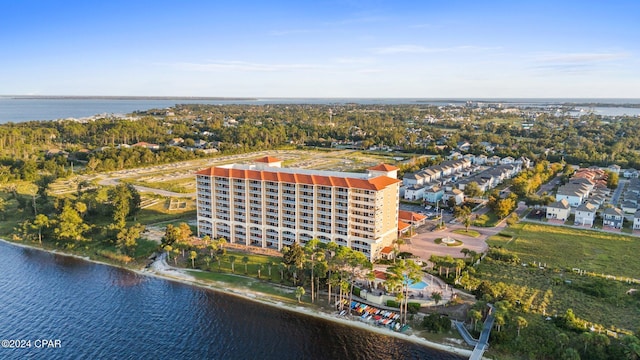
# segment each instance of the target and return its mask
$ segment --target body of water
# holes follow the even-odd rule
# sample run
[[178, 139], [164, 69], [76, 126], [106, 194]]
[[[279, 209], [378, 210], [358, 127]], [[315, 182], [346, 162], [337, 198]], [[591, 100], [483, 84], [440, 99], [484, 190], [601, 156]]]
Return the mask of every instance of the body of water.
[[0, 359], [275, 359], [463, 359], [458, 356], [434, 350], [406, 341], [240, 299], [229, 295], [152, 277], [143, 276], [122, 269], [91, 263], [78, 259], [0, 243], [0, 340], [23, 340], [20, 348], [0, 347]]
[[15, 122], [22, 122], [34, 120], [52, 120], [70, 118], [84, 118], [101, 114], [112, 115], [123, 115], [137, 110], [160, 109], [171, 107], [177, 104], [207, 104], [214, 105], [237, 104], [259, 105], [276, 104], [342, 104], [351, 103], [375, 105], [422, 104], [440, 106], [452, 104], [463, 104], [468, 100], [486, 103], [501, 103], [505, 106], [542, 106], [566, 103], [597, 103], [620, 104], [620, 107], [599, 107], [594, 110], [598, 115], [640, 115], [640, 109], [624, 107], [623, 104], [640, 104], [640, 99], [430, 99], [408, 98], [267, 98], [242, 100], [238, 99], [149, 99], [79, 98], [40, 98], [0, 96], [0, 123]]

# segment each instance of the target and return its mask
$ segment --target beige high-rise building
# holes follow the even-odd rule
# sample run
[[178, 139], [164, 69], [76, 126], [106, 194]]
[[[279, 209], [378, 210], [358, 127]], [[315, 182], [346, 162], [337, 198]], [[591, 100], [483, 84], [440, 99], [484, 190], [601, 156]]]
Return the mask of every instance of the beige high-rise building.
[[281, 167], [281, 161], [272, 157], [263, 157], [250, 164], [235, 164], [213, 167], [197, 172], [197, 213], [198, 233], [200, 237], [207, 235], [216, 239], [222, 237], [235, 244], [280, 250], [285, 246], [298, 242], [303, 245], [313, 237], [323, 242], [335, 241], [338, 245], [347, 246], [363, 253], [372, 260], [379, 258], [381, 250], [397, 239], [398, 229], [399, 182], [396, 167], [383, 164], [367, 169], [367, 173], [351, 173], [288, 168]]

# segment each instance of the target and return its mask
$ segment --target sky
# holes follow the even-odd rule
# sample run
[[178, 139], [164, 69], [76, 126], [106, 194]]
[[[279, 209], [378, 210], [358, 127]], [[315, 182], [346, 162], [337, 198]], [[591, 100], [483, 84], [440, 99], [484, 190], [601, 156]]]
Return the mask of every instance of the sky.
[[512, 1], [401, 0], [223, 1], [112, 0], [108, 1], [0, 0], [0, 95], [15, 95], [276, 97], [471, 98], [640, 98], [640, 1], [560, 0]]

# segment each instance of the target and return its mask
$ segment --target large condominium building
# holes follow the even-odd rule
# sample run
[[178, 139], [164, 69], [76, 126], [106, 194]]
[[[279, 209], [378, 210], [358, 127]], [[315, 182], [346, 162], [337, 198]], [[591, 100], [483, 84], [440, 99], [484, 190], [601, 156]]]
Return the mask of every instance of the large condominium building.
[[368, 169], [366, 173], [351, 173], [288, 168], [282, 168], [280, 160], [270, 157], [257, 159], [253, 164], [233, 164], [209, 168], [197, 172], [197, 211], [198, 233], [200, 237], [207, 235], [213, 238], [223, 237], [232, 243], [279, 250], [298, 241], [302, 246], [313, 237], [323, 242], [335, 241], [338, 245], [347, 246], [363, 253], [372, 260], [379, 257], [381, 249], [392, 244], [397, 239], [398, 221], [399, 183], [396, 167], [382, 164]]

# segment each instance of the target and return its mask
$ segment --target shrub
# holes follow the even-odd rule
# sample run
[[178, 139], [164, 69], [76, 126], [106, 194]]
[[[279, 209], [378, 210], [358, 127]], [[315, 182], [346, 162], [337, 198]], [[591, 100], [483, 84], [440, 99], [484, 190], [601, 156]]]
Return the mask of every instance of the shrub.
[[390, 307], [399, 308], [399, 303], [393, 300], [387, 300], [386, 305]]
[[445, 332], [451, 328], [451, 322], [448, 317], [437, 314], [431, 314], [424, 317], [422, 324], [423, 327], [430, 332], [439, 333]]
[[417, 314], [420, 308], [421, 307], [419, 303], [417, 303], [409, 302], [407, 305], [407, 309], [410, 314]]

